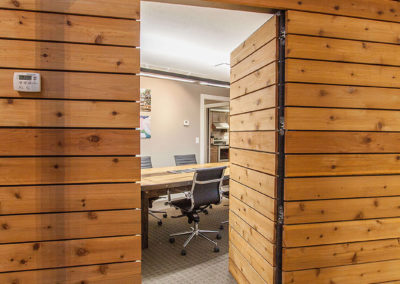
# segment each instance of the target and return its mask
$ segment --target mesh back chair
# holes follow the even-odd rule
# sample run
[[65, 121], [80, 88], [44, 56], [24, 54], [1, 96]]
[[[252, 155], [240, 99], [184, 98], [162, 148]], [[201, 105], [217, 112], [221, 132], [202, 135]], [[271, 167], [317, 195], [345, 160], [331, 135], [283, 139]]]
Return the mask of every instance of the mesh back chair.
[[185, 249], [194, 236], [200, 236], [214, 244], [214, 252], [219, 252], [218, 244], [205, 235], [205, 233], [217, 233], [217, 239], [220, 239], [221, 237], [218, 231], [202, 230], [199, 229], [199, 213], [203, 212], [212, 204], [219, 204], [221, 201], [221, 187], [223, 183], [225, 171], [226, 167], [215, 167], [217, 168], [197, 169], [194, 175], [192, 187], [186, 198], [169, 202], [171, 205], [181, 210], [182, 214], [179, 217], [187, 216], [189, 224], [194, 223], [194, 227], [192, 227], [190, 231], [180, 233], [172, 234], [171, 233], [169, 241], [174, 244], [176, 236], [190, 235], [184, 244], [181, 252], [182, 256], [187, 254]]
[[189, 165], [193, 164], [197, 164], [196, 158], [195, 154], [191, 154], [187, 155], [174, 155], [175, 161], [176, 166]]
[[[142, 157], [141, 158], [141, 169], [148, 169], [153, 168], [151, 158], [150, 156], [144, 156]], [[163, 218], [167, 218], [167, 214], [166, 211], [152, 210], [150, 208], [149, 213], [149, 215], [153, 216], [154, 218], [158, 220], [158, 225], [161, 226], [162, 224], [162, 219], [155, 215], [156, 214], [163, 214]]]

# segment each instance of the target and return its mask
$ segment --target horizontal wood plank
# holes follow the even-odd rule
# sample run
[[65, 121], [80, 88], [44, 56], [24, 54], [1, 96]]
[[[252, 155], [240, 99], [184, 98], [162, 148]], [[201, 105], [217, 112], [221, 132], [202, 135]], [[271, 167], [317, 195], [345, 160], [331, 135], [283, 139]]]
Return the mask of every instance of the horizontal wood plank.
[[276, 109], [274, 108], [272, 109], [262, 110], [249, 113], [242, 114], [236, 115], [230, 117], [230, 131], [247, 131], [270, 130], [276, 130]]
[[275, 223], [261, 214], [234, 197], [232, 197], [229, 202], [231, 214], [235, 214], [243, 220], [256, 231], [262, 235], [266, 239], [275, 244]]
[[341, 222], [335, 222], [311, 224], [291, 225], [284, 225], [283, 241], [284, 247], [298, 247], [318, 245], [341, 243], [365, 241], [369, 241], [383, 239], [400, 238], [400, 218], [388, 218], [386, 219], [364, 220]]
[[140, 158], [134, 157], [56, 157], [52, 158], [0, 158], [0, 185], [22, 185], [45, 184], [85, 183], [118, 182], [132, 182], [140, 180]]
[[285, 171], [287, 177], [314, 176], [330, 176], [353, 175], [370, 175], [393, 174], [400, 174], [400, 155], [396, 154], [343, 154], [339, 155], [331, 154], [329, 155], [290, 155], [286, 156]]
[[139, 117], [139, 103], [131, 102], [110, 102], [88, 101], [41, 100], [23, 99], [0, 99], [0, 126], [31, 127], [92, 127], [115, 128], [137, 128], [140, 126]]
[[230, 150], [230, 162], [237, 165], [258, 171], [269, 174], [274, 175], [276, 174], [276, 155], [274, 154], [259, 152], [245, 150], [241, 150], [232, 148]]
[[285, 104], [288, 106], [332, 107], [341, 108], [361, 108], [384, 109], [400, 109], [400, 89], [390, 88], [361, 87], [357, 86], [340, 86], [332, 85], [310, 84], [286, 83]]
[[284, 209], [285, 207], [285, 224], [311, 223], [322, 222], [340, 221], [395, 217], [400, 216], [400, 210], [399, 206], [400, 202], [400, 197], [377, 197], [375, 198], [365, 198], [349, 199], [329, 200], [311, 201], [289, 202], [285, 202]]
[[129, 20], [104, 18], [48, 13], [40, 13], [23, 11], [7, 10], [1, 10], [0, 15], [2, 26], [0, 30], [0, 37], [4, 38], [37, 40], [82, 43], [119, 45], [128, 46], [139, 46], [140, 42], [140, 22]]
[[253, 73], [231, 84], [230, 93], [230, 98], [233, 99], [250, 93], [276, 84], [277, 80], [277, 63], [272, 63], [261, 69], [256, 71]]
[[239, 46], [231, 53], [231, 66], [234, 66], [246, 58], [260, 48], [273, 39], [277, 37], [277, 18], [275, 15], [264, 24], [245, 41]]
[[400, 133], [382, 132], [327, 132], [305, 131], [287, 131], [285, 141], [285, 153], [289, 154], [312, 153], [400, 153]]
[[126, 263], [102, 264], [99, 265], [67, 268], [49, 269], [36, 271], [29, 271], [6, 273], [0, 273], [0, 282], [5, 283], [34, 284], [48, 284], [61, 283], [65, 284], [86, 283], [92, 283], [111, 284], [115, 283], [124, 284], [141, 284], [141, 262], [128, 262]]
[[400, 88], [400, 68], [398, 67], [361, 64], [335, 62], [319, 61], [314, 61], [298, 59], [288, 59], [286, 62], [286, 81], [289, 82], [314, 83], [325, 84], [352, 85], [361, 86], [383, 87]]
[[[355, 15], [357, 18], [344, 17], [331, 15], [310, 13], [295, 11], [287, 11], [287, 33], [292, 34], [300, 34], [317, 36], [322, 37], [331, 37], [355, 40], [360, 40], [398, 44], [398, 39], [400, 36], [400, 26], [396, 23], [384, 22], [358, 18], [361, 14]], [[384, 4], [389, 4], [389, 0]], [[342, 7], [345, 3], [341, 3]], [[380, 1], [382, 5], [384, 3]], [[339, 1], [343, 2], [347, 1]]]
[[[229, 266], [229, 271], [235, 279], [238, 282], [244, 284], [250, 284], [250, 283], [246, 278], [241, 270], [234, 262], [235, 261], [230, 258], [229, 257], [229, 261], [228, 268]], [[233, 259], [235, 258], [234, 256]]]
[[[46, 42], [27, 41], [15, 40], [0, 40], [0, 60], [3, 68], [41, 69], [54, 70], [84, 71], [101, 72], [126, 73], [134, 73], [136, 74], [140, 72], [140, 50], [136, 48], [93, 45]], [[21, 60], [21, 54], [24, 54], [24, 60]]]
[[400, 131], [400, 112], [387, 110], [371, 110], [349, 109], [317, 108], [302, 108], [288, 107], [286, 110], [286, 117], [285, 117], [287, 129], [292, 130], [334, 130], [357, 131]]
[[0, 130], [0, 156], [42, 156], [69, 155], [74, 156], [83, 155], [138, 155], [140, 152], [140, 134], [138, 130], [87, 129], [46, 129], [14, 128], [4, 128]]
[[229, 193], [236, 198], [257, 211], [263, 215], [271, 220], [275, 220], [276, 212], [276, 204], [275, 200], [261, 193], [235, 181], [231, 180], [229, 187]]
[[387, 176], [359, 176], [337, 177], [300, 178], [293, 178], [285, 179], [285, 200], [311, 200], [326, 199], [349, 198], [367, 197], [400, 196], [400, 176], [396, 175], [391, 175]]
[[332, 245], [306, 247], [298, 248], [291, 248], [283, 249], [283, 270], [287, 271], [307, 269], [357, 264], [362, 263], [375, 262], [396, 259], [400, 259], [400, 244], [397, 239], [396, 239], [351, 243]]
[[275, 198], [276, 194], [276, 177], [269, 175], [256, 171], [246, 168], [234, 164], [230, 164], [230, 178], [241, 183], [266, 195], [272, 197], [270, 198]]
[[[19, 271], [36, 269], [62, 267], [84, 265], [88, 265], [139, 260], [141, 256], [140, 244], [141, 240], [141, 236], [130, 236], [126, 237], [99, 238], [89, 239], [44, 242], [32, 243], [12, 244], [0, 245], [0, 262], [1, 272], [14, 271]], [[2, 272], [0, 278], [4, 276]]]
[[96, 0], [96, 2], [89, 0], [77, 0], [73, 1], [69, 0], [45, 1], [37, 0], [18, 0], [16, 1], [0, 0], [0, 7], [3, 8], [27, 10], [40, 11], [45, 11], [63, 13], [90, 15], [110, 17], [117, 17], [135, 19], [139, 19], [140, 15], [140, 1], [134, 0]]
[[23, 70], [23, 72], [33, 72], [41, 74], [41, 82], [42, 88], [41, 92], [37, 93], [18, 92], [13, 89], [13, 84], [10, 84], [10, 80], [12, 80], [14, 72], [21, 72], [21, 70], [5, 69], [0, 69], [0, 97], [17, 98], [71, 99], [118, 100], [139, 101], [140, 77], [135, 75], [117, 74], [105, 74], [74, 72], [68, 72], [28, 70]]
[[230, 229], [235, 231], [248, 243], [266, 260], [268, 261], [270, 265], [275, 266], [275, 245], [273, 244], [239, 217], [236, 214], [232, 213], [229, 216], [229, 221]]
[[238, 98], [234, 99], [230, 101], [230, 115], [234, 115], [249, 112], [265, 109], [269, 108], [276, 107], [277, 97], [276, 86], [271, 86], [260, 90]]
[[1, 206], [0, 211], [0, 215], [13, 214], [42, 213], [53, 212], [86, 211], [140, 208], [140, 184], [136, 183], [123, 183], [119, 184], [99, 184], [77, 185], [60, 185], [38, 186], [27, 186], [1, 187], [0, 194]]
[[257, 131], [255, 132], [230, 132], [230, 136], [229, 138], [231, 147], [236, 148], [252, 150], [270, 152], [277, 152], [276, 145], [276, 135], [277, 135], [275, 131]]
[[277, 59], [277, 42], [275, 38], [268, 43], [250, 55], [238, 64], [232, 67], [230, 71], [230, 79], [231, 83], [232, 83], [254, 72], [271, 63]]
[[392, 260], [394, 261], [376, 262], [363, 264], [325, 268], [321, 268], [291, 272], [283, 272], [283, 283], [287, 284], [292, 283], [313, 283], [317, 284], [338, 283], [358, 284], [377, 283], [382, 283], [393, 280], [399, 279], [400, 275], [398, 268], [400, 264], [400, 260]]
[[82, 238], [105, 237], [109, 236], [130, 235], [140, 234], [141, 228], [141, 210], [117, 210], [113, 211], [97, 211], [66, 213], [44, 214], [0, 216], [0, 222], [2, 225], [2, 233], [0, 236], [0, 243], [29, 242]]
[[[336, 39], [316, 37], [312, 36], [288, 35], [286, 42], [286, 57], [293, 58], [309, 59], [335, 61], [372, 64], [400, 66], [400, 59], [397, 55], [400, 51], [400, 46], [392, 44], [376, 43], [372, 43], [363, 41], [359, 41]], [[400, 25], [399, 28], [400, 33]]]

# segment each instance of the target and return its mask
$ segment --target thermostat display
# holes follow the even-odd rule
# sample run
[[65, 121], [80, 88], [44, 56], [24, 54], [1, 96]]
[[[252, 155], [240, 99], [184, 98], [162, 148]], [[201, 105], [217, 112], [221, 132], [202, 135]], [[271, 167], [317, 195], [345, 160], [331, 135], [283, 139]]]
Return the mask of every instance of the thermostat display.
[[15, 91], [24, 92], [40, 92], [41, 90], [41, 77], [39, 73], [27, 73], [15, 72], [13, 81], [14, 89]]

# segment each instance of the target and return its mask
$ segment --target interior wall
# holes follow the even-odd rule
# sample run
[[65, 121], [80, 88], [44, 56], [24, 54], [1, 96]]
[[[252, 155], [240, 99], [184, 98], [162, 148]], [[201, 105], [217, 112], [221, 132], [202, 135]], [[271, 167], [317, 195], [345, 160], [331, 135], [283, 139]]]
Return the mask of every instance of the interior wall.
[[[223, 88], [199, 85], [191, 83], [162, 79], [147, 77], [141, 77], [141, 88], [151, 89], [152, 97], [151, 126], [151, 139], [141, 139], [141, 156], [151, 156], [153, 167], [163, 167], [176, 165], [173, 156], [179, 154], [196, 154], [197, 161], [200, 162], [200, 144], [196, 144], [196, 137], [200, 137], [200, 94], [206, 94], [220, 96], [229, 96], [229, 89]], [[190, 120], [190, 126], [183, 126], [184, 120]]]

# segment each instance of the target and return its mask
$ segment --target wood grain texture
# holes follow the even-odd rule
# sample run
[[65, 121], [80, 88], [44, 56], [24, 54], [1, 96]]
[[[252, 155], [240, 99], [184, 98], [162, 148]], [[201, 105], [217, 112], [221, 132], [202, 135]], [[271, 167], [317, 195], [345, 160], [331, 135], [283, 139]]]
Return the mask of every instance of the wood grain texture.
[[299, 106], [322, 107], [353, 108], [387, 109], [400, 109], [400, 90], [393, 88], [379, 88], [369, 87], [347, 86], [324, 85], [318, 84], [308, 84], [288, 83], [286, 84], [285, 99], [285, 104], [288, 106]]
[[400, 259], [400, 245], [397, 239], [390, 239], [388, 240], [382, 240], [366, 242], [349, 243], [333, 245], [316, 246], [297, 248], [289, 248], [283, 249], [284, 260], [283, 267], [284, 271], [288, 271], [327, 267], [338, 266], [381, 261], [396, 259]]
[[258, 171], [269, 174], [274, 175], [276, 174], [276, 155], [274, 154], [259, 152], [245, 150], [241, 150], [232, 148], [230, 150], [230, 162], [237, 165]]
[[400, 153], [400, 133], [382, 132], [326, 132], [304, 131], [287, 131], [286, 136], [285, 153], [289, 154], [312, 153], [394, 153]]
[[233, 148], [238, 148], [243, 149], [260, 151], [269, 152], [277, 152], [276, 145], [276, 135], [277, 135], [275, 131], [262, 131], [252, 132], [231, 132], [229, 137], [230, 141], [230, 146]]
[[98, 265], [66, 268], [50, 269], [35, 271], [4, 273], [0, 274], [0, 281], [3, 283], [13, 283], [13, 282], [21, 284], [46, 284], [61, 283], [65, 284], [84, 283], [88, 283], [111, 284], [115, 283], [124, 284], [141, 284], [141, 263], [137, 262], [128, 262], [126, 263], [102, 264]]
[[0, 193], [1, 204], [0, 215], [15, 214], [20, 214], [56, 212], [84, 211], [125, 209], [140, 208], [140, 184], [136, 183], [121, 183], [119, 184], [98, 184], [76, 185], [59, 185], [37, 186], [25, 186], [3, 187]]
[[135, 75], [103, 74], [76, 72], [39, 71], [23, 70], [27, 72], [41, 73], [42, 82], [42, 89], [40, 93], [27, 93], [14, 91], [13, 86], [10, 81], [13, 77], [13, 72], [21, 72], [21, 70], [5, 69], [0, 69], [0, 97], [17, 98], [71, 99], [104, 100], [116, 100], [139, 101], [140, 77]]
[[40, 11], [45, 11], [62, 13], [73, 14], [91, 15], [109, 17], [117, 17], [135, 19], [139, 19], [140, 15], [140, 1], [120, 0], [63, 0], [51, 1], [31, 0], [18, 0], [16, 1], [0, 0], [0, 8]]
[[269, 175], [256, 171], [243, 167], [231, 163], [230, 168], [230, 178], [243, 184], [264, 194], [273, 198], [275, 198], [276, 194], [276, 177]]
[[269, 262], [270, 265], [275, 266], [275, 245], [273, 244], [250, 226], [243, 220], [235, 214], [231, 213], [229, 217], [230, 230], [234, 230], [262, 256], [265, 260]]
[[230, 95], [231, 99], [236, 98], [243, 95], [274, 85], [277, 81], [276, 69], [277, 67], [276, 63], [272, 63], [261, 69], [256, 71], [253, 73], [231, 84]]
[[368, 219], [372, 219], [394, 217], [400, 216], [400, 210], [399, 206], [400, 202], [400, 197], [387, 197], [365, 198], [330, 200], [309, 201], [291, 202], [286, 202], [284, 206], [285, 210], [285, 224], [313, 223], [320, 222], [342, 221]]
[[[335, 16], [323, 14], [309, 13], [298, 11], [287, 11], [287, 33], [292, 34], [296, 34], [311, 35], [321, 37], [329, 37], [368, 41], [398, 44], [400, 35], [400, 26], [396, 23], [385, 22], [358, 18], [360, 14], [359, 15], [355, 15], [357, 18]], [[389, 3], [392, 1], [385, 1], [384, 2]], [[397, 2], [395, 5], [399, 6]], [[380, 2], [384, 5], [382, 1]]]
[[248, 131], [271, 130], [276, 130], [276, 108], [271, 108], [273, 109], [269, 109], [236, 115], [230, 117], [230, 131]]
[[286, 156], [286, 162], [285, 173], [287, 177], [312, 176], [330, 176], [353, 175], [372, 175], [395, 174], [400, 174], [400, 155], [396, 154], [347, 154], [337, 155], [333, 154], [331, 155], [290, 155]]
[[351, 85], [362, 86], [400, 88], [400, 81], [397, 79], [400, 78], [400, 68], [398, 67], [348, 63], [304, 60], [300, 59], [288, 59], [286, 62], [286, 81], [290, 82], [313, 83], [326, 84]]
[[343, 222], [336, 222], [309, 224], [293, 225], [285, 225], [284, 228], [283, 241], [284, 247], [298, 247], [319, 245], [341, 243], [365, 241], [370, 241], [384, 239], [399, 238], [400, 234], [400, 218], [388, 218], [386, 219], [362, 220]]
[[376, 283], [382, 283], [393, 280], [397, 280], [399, 276], [398, 268], [400, 264], [400, 260], [391, 260], [393, 261], [378, 262], [354, 265], [325, 268], [319, 269], [321, 268], [300, 271], [283, 273], [283, 283], [287, 284], [292, 283], [313, 283], [318, 284], [339, 283], [359, 284]]
[[238, 98], [234, 99], [230, 101], [230, 115], [234, 115], [249, 112], [256, 111], [264, 109], [276, 107], [277, 99], [277, 93], [276, 86], [271, 86], [260, 90]]
[[[56, 70], [85, 71], [107, 72], [136, 74], [140, 72], [140, 50], [136, 48], [78, 44], [13, 40], [0, 40], [0, 59], [2, 67], [11, 68], [39, 69]], [[21, 54], [24, 54], [24, 60], [21, 60]]]
[[97, 211], [83, 212], [43, 214], [0, 216], [0, 222], [2, 225], [2, 233], [0, 237], [0, 243], [43, 241], [70, 239], [100, 237], [130, 235], [140, 234], [141, 210], [116, 210], [114, 211]]
[[234, 262], [235, 256], [234, 256], [231, 258], [233, 259], [229, 258], [229, 271], [235, 279], [238, 282], [244, 284], [250, 284], [250, 283], [246, 278], [241, 270]]
[[245, 204], [236, 198], [232, 197], [229, 202], [231, 213], [235, 214], [243, 220], [256, 231], [268, 240], [273, 243], [275, 243], [275, 226], [274, 222], [264, 216], [255, 210]]
[[22, 39], [65, 42], [118, 45], [129, 46], [139, 46], [140, 21], [92, 17], [70, 15], [49, 13], [40, 13], [23, 11], [5, 10], [1, 10], [0, 15], [2, 27], [0, 30], [0, 38]]
[[68, 155], [74, 156], [85, 155], [138, 155], [140, 152], [140, 134], [138, 130], [123, 130], [101, 129], [35, 129], [27, 128], [23, 129], [19, 128], [4, 128], [0, 130], [0, 156], [54, 156], [59, 155], [63, 156]]
[[399, 196], [400, 194], [400, 176], [394, 175], [388, 176], [359, 176], [337, 177], [300, 178], [293, 178], [285, 179], [285, 200], [309, 200], [330, 199], [347, 198], [370, 197]]
[[116, 128], [136, 128], [140, 126], [139, 117], [139, 104], [132, 102], [110, 102], [88, 101], [72, 101], [50, 100], [14, 99], [0, 99], [0, 126], [31, 127], [93, 127]]
[[400, 59], [396, 58], [400, 50], [399, 45], [378, 43], [373, 43], [362, 41], [358, 41], [337, 39], [325, 38], [311, 36], [289, 35], [286, 40], [287, 44], [286, 51], [286, 57], [308, 59], [335, 61], [372, 64], [400, 66]]
[[275, 38], [268, 43], [236, 65], [231, 68], [230, 73], [230, 79], [232, 83], [254, 72], [271, 63], [277, 59], [277, 42]]
[[[1, 272], [11, 271], [18, 271], [35, 269], [63, 267], [78, 265], [88, 265], [126, 261], [134, 261], [141, 258], [140, 241], [140, 236], [130, 236], [126, 237], [99, 238], [89, 239], [44, 242], [0, 245], [1, 265]], [[2, 272], [0, 277], [3, 277]]]
[[140, 180], [140, 158], [132, 157], [53, 157], [49, 158], [0, 158], [0, 185], [21, 185], [44, 184], [88, 183], [100, 182], [134, 182]]
[[269, 42], [273, 39], [277, 37], [277, 19], [275, 15], [263, 25], [246, 40], [237, 47], [231, 54], [231, 66], [234, 66], [243, 60]]
[[318, 108], [302, 108], [288, 107], [286, 110], [286, 117], [285, 117], [287, 129], [292, 130], [334, 130], [357, 131], [400, 131], [400, 112], [388, 110], [372, 110], [350, 109]]

